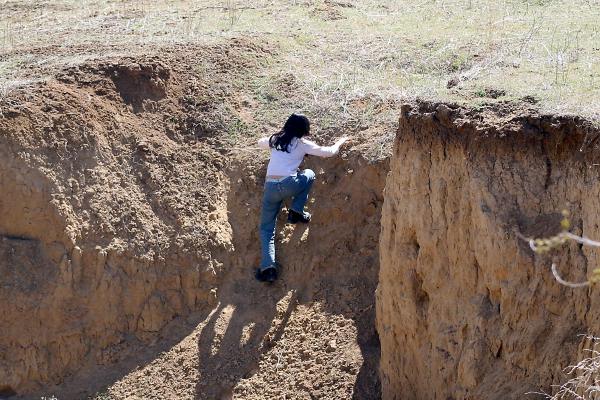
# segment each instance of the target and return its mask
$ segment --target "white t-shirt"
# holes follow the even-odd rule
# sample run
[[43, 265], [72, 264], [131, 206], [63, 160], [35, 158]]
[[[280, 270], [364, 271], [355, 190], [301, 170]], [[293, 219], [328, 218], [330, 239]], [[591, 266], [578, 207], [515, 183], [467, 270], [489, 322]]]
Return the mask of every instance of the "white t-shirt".
[[301, 162], [306, 154], [322, 157], [331, 157], [335, 155], [339, 152], [339, 145], [327, 146], [320, 146], [315, 143], [304, 138], [299, 139], [293, 138], [289, 146], [289, 152], [281, 151], [269, 147], [269, 137], [263, 137], [258, 142], [259, 147], [271, 150], [271, 156], [267, 171], [267, 176], [286, 176], [295, 175]]

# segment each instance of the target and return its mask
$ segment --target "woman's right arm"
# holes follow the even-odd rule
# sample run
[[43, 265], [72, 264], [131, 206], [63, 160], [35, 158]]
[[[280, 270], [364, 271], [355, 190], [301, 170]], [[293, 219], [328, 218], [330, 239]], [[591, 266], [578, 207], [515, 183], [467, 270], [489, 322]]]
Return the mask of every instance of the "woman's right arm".
[[305, 139], [301, 139], [303, 144], [305, 153], [311, 155], [322, 157], [330, 157], [334, 156], [339, 153], [340, 148], [348, 139], [348, 137], [343, 137], [336, 141], [334, 145], [330, 146], [320, 146], [313, 142]]

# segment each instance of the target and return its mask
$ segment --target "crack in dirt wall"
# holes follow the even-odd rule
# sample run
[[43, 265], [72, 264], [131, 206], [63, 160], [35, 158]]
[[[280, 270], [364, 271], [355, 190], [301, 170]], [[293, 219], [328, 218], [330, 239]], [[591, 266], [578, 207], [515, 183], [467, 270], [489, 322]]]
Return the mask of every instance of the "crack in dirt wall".
[[[292, 296], [292, 307], [286, 323], [280, 312], [276, 313], [275, 322], [260, 345], [260, 358], [249, 378], [237, 382], [232, 392], [235, 398], [254, 399], [270, 398], [379, 399], [379, 343], [375, 328], [374, 291], [377, 284], [380, 209], [383, 202], [382, 192], [389, 161], [369, 162], [358, 153], [353, 152], [340, 158], [322, 160], [310, 157], [304, 164], [318, 173], [308, 209], [314, 212], [310, 225], [284, 225], [281, 219], [278, 228], [278, 258], [284, 267], [282, 278], [272, 287], [248, 283], [248, 267], [258, 264], [259, 245], [257, 227], [261, 200], [262, 178], [266, 165], [246, 165], [241, 169], [234, 170], [229, 201], [230, 218], [236, 251], [232, 274], [225, 278], [231, 289], [220, 290], [238, 308], [256, 307], [259, 322], [276, 310], [274, 299]], [[270, 292], [270, 301], [255, 301], [265, 296], [264, 291]], [[210, 363], [204, 369], [211, 374], [215, 374]], [[282, 359], [285, 366], [277, 371]], [[277, 340], [277, 328], [282, 329]]]
[[450, 105], [424, 103], [417, 106], [404, 106], [385, 192], [380, 248], [381, 266], [377, 300], [377, 325], [382, 347], [381, 371], [383, 399], [503, 399], [522, 398], [526, 392], [552, 391], [551, 385], [561, 382], [563, 369], [575, 360], [581, 345], [579, 334], [599, 332], [600, 324], [597, 314], [597, 288], [575, 290], [558, 285], [548, 267], [553, 259], [568, 279], [581, 282], [599, 263], [597, 253], [576, 245], [567, 246], [549, 257], [535, 258], [526, 243], [517, 239], [516, 231], [528, 236], [546, 237], [556, 233], [561, 209], [569, 209], [574, 217], [574, 232], [600, 238], [598, 210], [598, 156], [593, 143], [598, 134], [583, 119], [540, 115], [534, 110], [500, 105], [479, 110], [468, 110]]
[[379, 344], [375, 327], [374, 292], [377, 282], [379, 225], [383, 186], [387, 170], [387, 160], [368, 162], [359, 153], [353, 152], [341, 159], [320, 160], [311, 158], [305, 164], [318, 172], [309, 209], [314, 213], [310, 225], [286, 225], [280, 220], [277, 237], [277, 257], [284, 267], [280, 278], [274, 285], [266, 285], [253, 279], [253, 269], [259, 261], [258, 225], [265, 161], [254, 158], [234, 161], [227, 171], [231, 184], [227, 199], [234, 250], [224, 260], [224, 275], [218, 288], [217, 305], [208, 315], [196, 320], [185, 338], [147, 364], [126, 373], [105, 391], [112, 398], [154, 398], [239, 399], [256, 400], [268, 398], [309, 399], [377, 399], [381, 397], [378, 376]]

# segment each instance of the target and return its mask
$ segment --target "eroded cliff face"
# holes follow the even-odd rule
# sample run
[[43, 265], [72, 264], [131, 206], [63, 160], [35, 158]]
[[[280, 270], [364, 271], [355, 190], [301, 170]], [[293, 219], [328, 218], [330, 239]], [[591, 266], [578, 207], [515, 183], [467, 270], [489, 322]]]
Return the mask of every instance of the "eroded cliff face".
[[561, 370], [575, 360], [581, 339], [578, 335], [599, 330], [597, 289], [575, 290], [559, 285], [550, 272], [551, 259], [556, 261], [563, 275], [574, 281], [585, 280], [587, 272], [599, 265], [597, 253], [576, 245], [567, 246], [545, 259], [536, 258], [517, 234], [539, 237], [555, 233], [561, 210], [569, 209], [574, 216], [574, 232], [591, 237], [600, 237], [599, 169], [593, 143], [598, 134], [583, 121], [569, 117], [542, 116], [531, 110], [502, 109], [469, 111], [446, 105], [425, 104], [418, 106], [404, 106], [385, 190], [380, 243], [381, 270], [377, 296], [377, 326], [382, 346], [381, 374], [384, 399], [502, 399], [519, 398], [529, 391], [552, 391], [551, 386], [562, 380]]
[[[175, 122], [163, 120], [165, 114], [174, 119], [178, 110], [173, 99], [149, 98], [142, 90], [139, 107], [149, 107], [153, 111], [139, 114], [125, 103], [126, 98], [111, 76], [114, 66], [94, 64], [84, 71], [69, 71], [68, 76], [32, 88], [19, 97], [3, 102], [0, 121], [0, 316], [3, 322], [0, 332], [0, 395], [27, 393], [62, 382], [86, 366], [109, 366], [136, 353], [136, 344], [143, 346], [158, 340], [165, 325], [176, 317], [211, 307], [215, 302], [215, 287], [222, 265], [222, 255], [231, 249], [231, 228], [227, 220], [225, 192], [228, 180], [222, 172], [223, 157], [209, 146], [198, 143], [191, 145], [170, 139], [167, 133], [175, 130]], [[163, 88], [168, 84], [172, 95], [178, 94], [178, 86], [156, 61], [140, 65], [129, 60], [121, 64], [121, 72], [144, 70], [147, 74], [140, 84], [160, 81]]]

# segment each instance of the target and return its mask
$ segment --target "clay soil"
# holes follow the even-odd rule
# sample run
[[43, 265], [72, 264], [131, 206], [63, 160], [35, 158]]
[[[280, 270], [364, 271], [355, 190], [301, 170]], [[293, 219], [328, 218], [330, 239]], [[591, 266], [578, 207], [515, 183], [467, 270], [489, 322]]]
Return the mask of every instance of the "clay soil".
[[[379, 399], [379, 344], [375, 327], [374, 291], [377, 285], [379, 222], [388, 160], [384, 156], [374, 160], [361, 152], [364, 135], [338, 158], [326, 160], [309, 159], [305, 165], [316, 170], [318, 178], [310, 208], [315, 217], [309, 226], [278, 225], [278, 248], [283, 277], [271, 286], [253, 280], [253, 269], [260, 259], [257, 230], [262, 183], [268, 155], [253, 149], [255, 138], [270, 133], [281, 121], [268, 121], [248, 78], [260, 74], [267, 60], [277, 56], [273, 46], [236, 38], [224, 44], [191, 48], [157, 48], [143, 56], [101, 58], [51, 71], [49, 79], [13, 91], [0, 102], [0, 243], [2, 284], [0, 314], [6, 322], [0, 340], [0, 395], [19, 398], [98, 399]], [[315, 140], [325, 142], [340, 133], [333, 127], [315, 133]]]

